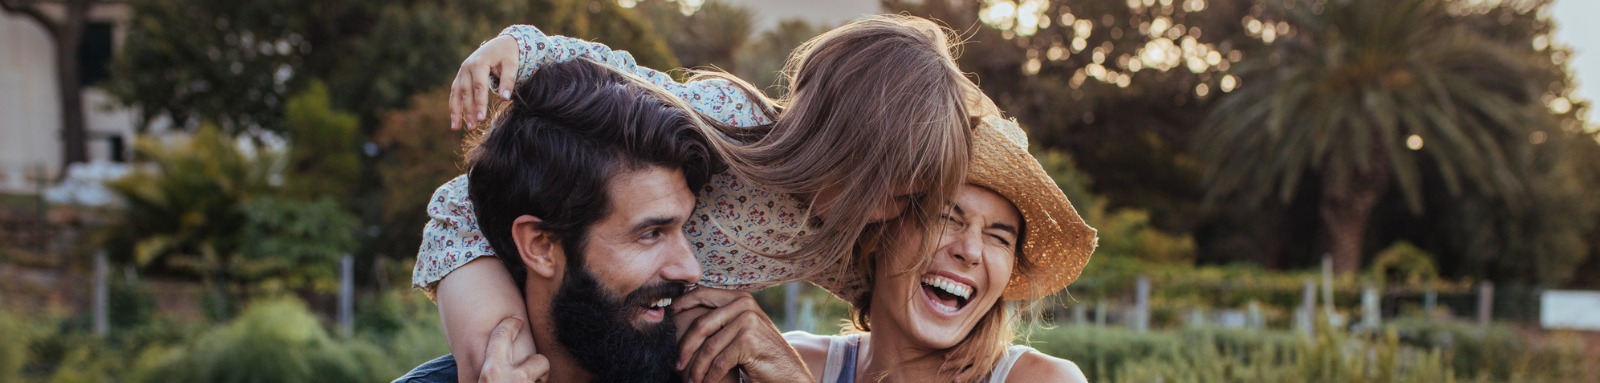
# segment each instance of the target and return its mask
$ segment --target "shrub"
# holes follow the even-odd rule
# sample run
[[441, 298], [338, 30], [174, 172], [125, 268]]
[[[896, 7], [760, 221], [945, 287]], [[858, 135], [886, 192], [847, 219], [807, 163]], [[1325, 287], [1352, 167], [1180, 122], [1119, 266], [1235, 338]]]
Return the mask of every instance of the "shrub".
[[231, 323], [203, 334], [191, 346], [172, 349], [158, 348], [147, 350], [136, 359], [141, 370], [133, 373], [136, 381], [276, 382], [327, 381], [381, 381], [393, 367], [372, 364], [384, 361], [379, 350], [368, 346], [343, 344], [331, 338], [310, 312], [300, 302], [288, 300], [259, 302]]

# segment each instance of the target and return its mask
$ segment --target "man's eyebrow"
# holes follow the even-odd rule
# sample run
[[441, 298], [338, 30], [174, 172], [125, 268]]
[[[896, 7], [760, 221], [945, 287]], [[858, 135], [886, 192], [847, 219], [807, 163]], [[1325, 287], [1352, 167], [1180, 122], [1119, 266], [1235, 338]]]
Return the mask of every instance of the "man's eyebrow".
[[667, 225], [675, 222], [680, 219], [677, 217], [651, 217], [635, 225], [631, 231], [634, 232], [641, 231], [647, 228]]

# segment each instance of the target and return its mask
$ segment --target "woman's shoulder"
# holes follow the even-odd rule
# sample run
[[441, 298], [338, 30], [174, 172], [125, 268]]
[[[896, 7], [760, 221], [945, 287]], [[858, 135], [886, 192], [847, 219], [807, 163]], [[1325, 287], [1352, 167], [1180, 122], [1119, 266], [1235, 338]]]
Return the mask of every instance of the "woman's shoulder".
[[1018, 358], [1007, 379], [1007, 383], [1056, 382], [1087, 382], [1087, 378], [1082, 371], [1074, 362], [1030, 349]]
[[841, 338], [844, 336], [833, 336], [812, 334], [804, 331], [790, 331], [782, 334], [786, 341], [805, 359], [810, 359], [814, 356], [818, 356], [822, 358], [826, 358], [831, 344], [835, 338]]
[[831, 345], [834, 339], [843, 336], [835, 336], [817, 335], [801, 331], [791, 331], [782, 334], [789, 344], [801, 357], [814, 377], [820, 378], [824, 375]]

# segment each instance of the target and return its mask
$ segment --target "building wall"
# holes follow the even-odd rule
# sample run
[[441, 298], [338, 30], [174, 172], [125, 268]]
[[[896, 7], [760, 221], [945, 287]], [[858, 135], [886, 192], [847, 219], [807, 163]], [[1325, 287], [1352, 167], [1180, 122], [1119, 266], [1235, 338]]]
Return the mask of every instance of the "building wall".
[[61, 117], [52, 42], [46, 29], [34, 20], [12, 13], [0, 12], [0, 90], [0, 145], [0, 187], [0, 191], [27, 185], [22, 175], [34, 172], [37, 167], [53, 170], [59, 167], [62, 155], [60, 139]]
[[[27, 16], [0, 11], [0, 192], [29, 194], [37, 190], [38, 176], [50, 181], [59, 176], [63, 153], [61, 137], [61, 108], [56, 80], [58, 67], [55, 62], [54, 45], [45, 27]], [[88, 152], [91, 161], [112, 159], [111, 138], [118, 137], [130, 148], [137, 114], [115, 102], [114, 98], [99, 89], [85, 88], [83, 92], [85, 122], [89, 137]], [[90, 22], [113, 22], [114, 49], [120, 46], [120, 38], [128, 13], [125, 4], [112, 4], [98, 7], [90, 12]]]

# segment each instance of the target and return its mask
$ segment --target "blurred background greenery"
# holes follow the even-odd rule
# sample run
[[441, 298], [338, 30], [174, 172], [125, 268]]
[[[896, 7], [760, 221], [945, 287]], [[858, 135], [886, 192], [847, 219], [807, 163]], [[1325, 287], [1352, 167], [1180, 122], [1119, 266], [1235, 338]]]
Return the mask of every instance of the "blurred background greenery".
[[[1553, 37], [1552, 0], [1125, 0], [884, 0], [867, 8], [939, 19], [964, 37], [959, 63], [999, 105], [1030, 131], [1035, 153], [1101, 236], [1100, 248], [1077, 283], [1045, 303], [1028, 339], [1045, 352], [1077, 361], [1094, 381], [1581, 381], [1600, 368], [1600, 334], [1538, 328], [1538, 293], [1552, 289], [1600, 289], [1600, 141], [1568, 68], [1572, 51]], [[97, 207], [45, 202], [36, 195], [0, 194], [0, 330], [13, 340], [0, 347], [0, 381], [386, 381], [446, 351], [432, 304], [408, 284], [428, 197], [436, 186], [460, 173], [461, 134], [448, 131], [447, 86], [464, 56], [507, 24], [525, 23], [629, 51], [644, 65], [660, 69], [715, 66], [779, 94], [778, 70], [790, 49], [835, 25], [795, 18], [759, 22], [757, 2], [682, 0], [381, 1], [243, 0], [127, 0], [131, 16], [102, 87], [141, 116], [130, 171], [105, 183], [120, 203]], [[796, 294], [774, 288], [757, 294], [783, 328], [833, 333], [846, 306], [819, 290], [805, 286]], [[102, 336], [90, 331], [94, 254], [108, 258], [109, 328]], [[354, 259], [355, 314], [350, 334], [335, 330], [340, 256]], [[1331, 260], [1320, 318], [1294, 332], [1308, 281], [1321, 281], [1324, 256]], [[1382, 328], [1351, 330], [1366, 288], [1381, 291]], [[1149, 280], [1148, 331], [1125, 328], [1140, 276]], [[1495, 282], [1490, 325], [1470, 323], [1484, 281]], [[1259, 324], [1223, 330], [1221, 317], [1244, 314]], [[31, 3], [7, 0], [7, 12]]]

